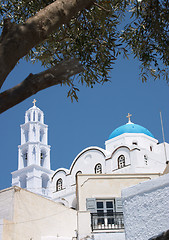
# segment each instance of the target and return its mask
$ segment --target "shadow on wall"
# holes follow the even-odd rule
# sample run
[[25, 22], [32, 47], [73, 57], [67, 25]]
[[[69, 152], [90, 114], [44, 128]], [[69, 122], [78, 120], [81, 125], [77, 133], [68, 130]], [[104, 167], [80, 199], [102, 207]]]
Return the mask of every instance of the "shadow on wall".
[[164, 232], [157, 236], [151, 238], [148, 240], [169, 240], [169, 230], [165, 231], [167, 232]]

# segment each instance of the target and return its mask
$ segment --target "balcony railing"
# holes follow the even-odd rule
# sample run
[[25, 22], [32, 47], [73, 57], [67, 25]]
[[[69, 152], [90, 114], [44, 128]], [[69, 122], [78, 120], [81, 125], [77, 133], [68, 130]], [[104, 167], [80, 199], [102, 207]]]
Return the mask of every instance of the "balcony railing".
[[91, 223], [92, 231], [97, 230], [113, 230], [118, 229], [116, 230], [124, 229], [123, 214], [122, 212], [117, 213], [113, 212], [111, 213], [91, 213]]

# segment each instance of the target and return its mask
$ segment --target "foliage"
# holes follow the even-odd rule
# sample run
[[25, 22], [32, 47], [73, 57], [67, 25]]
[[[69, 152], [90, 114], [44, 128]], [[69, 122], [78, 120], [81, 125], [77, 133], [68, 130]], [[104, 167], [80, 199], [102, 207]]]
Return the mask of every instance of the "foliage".
[[[109, 81], [109, 72], [121, 52], [124, 57], [128, 57], [128, 53], [132, 51], [135, 57], [139, 59], [141, 64], [141, 71], [140, 76], [142, 81], [146, 81], [150, 74], [154, 79], [164, 77], [168, 82], [169, 48], [169, 34], [168, 30], [169, 26], [169, 5], [168, 0], [144, 0], [140, 1], [132, 0], [96, 0], [90, 9], [85, 9], [82, 11], [67, 24], [62, 26], [49, 36], [47, 40], [30, 51], [26, 58], [27, 60], [36, 61], [41, 61], [42, 65], [46, 67], [50, 67], [61, 61], [73, 58], [77, 58], [84, 65], [84, 72], [80, 74], [76, 77], [80, 83], [92, 87], [96, 83], [103, 83]], [[31, 0], [12, 0], [8, 1], [2, 0], [0, 4], [1, 24], [3, 28], [3, 18], [10, 17], [12, 21], [21, 24], [47, 5], [53, 2], [52, 0]], [[77, 100], [76, 92], [78, 89], [74, 84], [74, 78], [64, 83], [70, 85], [70, 90], [67, 95]]]
[[135, 57], [139, 59], [141, 63], [141, 74], [142, 81], [147, 81], [148, 76], [151, 75], [155, 79], [162, 77], [168, 82], [168, 77], [169, 55], [169, 0], [151, 0], [149, 1], [141, 1], [134, 5], [133, 3], [131, 10], [132, 14], [131, 17], [132, 21], [125, 26], [122, 36], [124, 42], [126, 42], [128, 46], [130, 46], [133, 52]]

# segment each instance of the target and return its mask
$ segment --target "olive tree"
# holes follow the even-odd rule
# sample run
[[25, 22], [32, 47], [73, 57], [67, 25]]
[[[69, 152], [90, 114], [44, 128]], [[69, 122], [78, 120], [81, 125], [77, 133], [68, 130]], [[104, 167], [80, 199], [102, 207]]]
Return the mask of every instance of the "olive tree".
[[168, 83], [169, 47], [169, 5], [168, 0], [71, 0], [2, 0], [0, 4], [0, 25], [1, 29], [0, 44], [0, 88], [6, 80], [9, 74], [13, 69], [21, 58], [25, 59], [32, 62], [40, 61], [46, 70], [37, 74], [30, 73], [28, 77], [19, 84], [12, 88], [0, 93], [0, 111], [1, 113], [41, 90], [54, 85], [64, 84], [69, 86], [68, 96], [72, 99], [78, 99], [77, 94], [78, 88], [76, 83], [92, 87], [97, 83], [103, 84], [109, 80], [109, 73], [120, 54], [127, 58], [130, 52], [140, 60], [140, 76], [143, 82], [151, 75], [154, 79], [161, 78], [165, 78]]

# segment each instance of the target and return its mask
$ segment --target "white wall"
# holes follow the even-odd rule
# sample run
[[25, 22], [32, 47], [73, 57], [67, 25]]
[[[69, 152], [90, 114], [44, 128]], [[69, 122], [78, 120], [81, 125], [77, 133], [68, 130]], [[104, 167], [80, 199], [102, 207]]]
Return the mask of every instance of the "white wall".
[[84, 174], [82, 175], [78, 175], [77, 180], [78, 184], [77, 185], [78, 211], [86, 211], [86, 199], [89, 198], [106, 199], [110, 199], [121, 196], [121, 190], [130, 186], [136, 185], [140, 182], [146, 181], [149, 179], [153, 178], [158, 177], [158, 174]]
[[[46, 237], [50, 236], [64, 239], [71, 238], [76, 236], [77, 224], [77, 212], [62, 205], [49, 200], [38, 195], [23, 189], [16, 187], [15, 192], [12, 188], [6, 191], [9, 195], [14, 192], [14, 193], [14, 197], [10, 198], [10, 203], [11, 207], [14, 204], [12, 212], [12, 221], [4, 219], [3, 232], [3, 240], [9, 240], [14, 239], [21, 240], [32, 239], [41, 240], [41, 237]], [[5, 203], [1, 210], [2, 213], [4, 206], [7, 212], [6, 208]], [[10, 215], [6, 213], [2, 216], [7, 216], [6, 218]], [[2, 198], [4, 194], [0, 194], [0, 198]]]
[[13, 216], [13, 201], [12, 201], [14, 197], [14, 190], [13, 188], [9, 188], [7, 189], [1, 190], [0, 193], [0, 219], [12, 220]]
[[2, 240], [3, 228], [3, 219], [0, 219], [0, 240]]
[[160, 233], [169, 229], [169, 174], [167, 174], [155, 179], [144, 182], [132, 187], [122, 190], [122, 195], [123, 207], [125, 230], [126, 236], [126, 240], [147, 240], [152, 237]]

